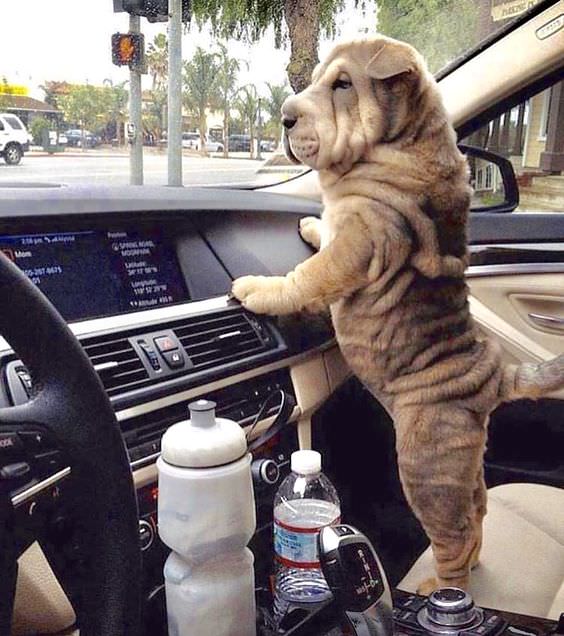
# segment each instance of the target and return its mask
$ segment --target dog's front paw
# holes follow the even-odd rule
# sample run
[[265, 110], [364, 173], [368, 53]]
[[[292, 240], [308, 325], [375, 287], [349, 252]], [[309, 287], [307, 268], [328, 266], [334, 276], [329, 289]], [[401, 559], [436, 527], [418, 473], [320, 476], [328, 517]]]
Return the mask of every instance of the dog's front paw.
[[232, 288], [232, 295], [241, 302], [242, 305], [251, 312], [261, 314], [279, 315], [295, 312], [296, 308], [289, 295], [285, 277], [245, 276], [234, 281]]
[[299, 227], [300, 235], [304, 240], [315, 248], [319, 250], [321, 241], [321, 221], [318, 217], [306, 217], [300, 220]]

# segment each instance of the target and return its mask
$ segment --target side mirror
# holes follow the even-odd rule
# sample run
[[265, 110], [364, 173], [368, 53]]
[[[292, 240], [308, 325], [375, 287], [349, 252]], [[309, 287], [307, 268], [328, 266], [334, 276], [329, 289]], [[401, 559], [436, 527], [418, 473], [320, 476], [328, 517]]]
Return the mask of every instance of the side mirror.
[[507, 213], [516, 209], [519, 204], [519, 193], [517, 181], [513, 166], [509, 160], [498, 154], [473, 146], [459, 144], [458, 149], [467, 156], [471, 174], [471, 184], [474, 191], [470, 208], [471, 212]]

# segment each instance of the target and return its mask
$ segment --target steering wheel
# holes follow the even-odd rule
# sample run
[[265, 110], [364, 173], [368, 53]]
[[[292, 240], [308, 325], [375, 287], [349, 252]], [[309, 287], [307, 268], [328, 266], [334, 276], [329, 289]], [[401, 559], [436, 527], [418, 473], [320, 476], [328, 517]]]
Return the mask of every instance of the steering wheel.
[[[35, 391], [31, 400], [23, 405], [0, 409], [0, 431], [18, 432], [24, 425], [37, 426], [47, 431], [68, 460], [71, 469], [70, 484], [77, 492], [74, 518], [77, 540], [85, 562], [80, 571], [80, 602], [76, 608], [81, 636], [138, 636], [140, 627], [141, 587], [141, 557], [139, 544], [137, 504], [130, 466], [117, 421], [102, 385], [87, 356], [61, 316], [46, 298], [21, 271], [0, 253], [0, 331], [30, 371]], [[17, 565], [14, 541], [18, 528], [6, 482], [0, 478], [0, 583], [0, 635], [10, 634]]]

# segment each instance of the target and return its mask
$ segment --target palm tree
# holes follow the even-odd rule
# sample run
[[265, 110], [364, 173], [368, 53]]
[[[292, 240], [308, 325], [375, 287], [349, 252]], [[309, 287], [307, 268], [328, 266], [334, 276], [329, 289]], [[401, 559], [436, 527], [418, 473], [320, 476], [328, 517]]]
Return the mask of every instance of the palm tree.
[[163, 32], [156, 35], [152, 43], [149, 44], [146, 59], [149, 72], [152, 77], [153, 84], [152, 86], [153, 90], [166, 91], [166, 87], [168, 74], [168, 42], [167, 37]]
[[235, 106], [239, 113], [241, 118], [245, 123], [245, 125], [248, 129], [251, 143], [250, 148], [250, 158], [253, 158], [253, 144], [255, 133], [255, 128], [258, 112], [258, 96], [256, 86], [250, 84], [241, 88], [238, 94]]
[[237, 77], [240, 70], [240, 62], [236, 59], [229, 56], [227, 47], [222, 43], [220, 43], [218, 60], [219, 64], [219, 72], [217, 78], [217, 83], [223, 115], [223, 142], [224, 148], [223, 153], [224, 157], [228, 157], [228, 146], [229, 128], [230, 108], [237, 92]]
[[269, 90], [269, 96], [265, 104], [268, 113], [270, 117], [271, 125], [271, 129], [273, 129], [277, 145], [279, 144], [282, 134], [282, 121], [281, 112], [282, 104], [289, 95], [290, 91], [287, 84], [275, 85], [267, 82], [266, 84]]
[[106, 79], [104, 82], [104, 99], [106, 103], [106, 118], [108, 123], [114, 123], [116, 130], [116, 136], [118, 141], [118, 145], [122, 146], [123, 140], [122, 136], [123, 130], [123, 123], [126, 118], [127, 114], [129, 95], [125, 87], [129, 81], [124, 81], [118, 84], [114, 85], [112, 79]]
[[205, 138], [207, 131], [207, 109], [216, 108], [220, 103], [220, 98], [218, 86], [219, 65], [217, 53], [209, 53], [198, 46], [192, 59], [184, 64], [184, 74], [183, 78], [185, 91], [183, 97], [184, 106], [198, 122], [200, 137], [200, 150], [205, 153]]
[[[158, 126], [161, 130], [165, 127], [168, 71], [168, 40], [166, 34], [160, 33], [155, 36], [152, 43], [149, 44], [146, 59], [149, 72], [152, 77], [152, 95], [154, 104], [158, 106], [158, 115], [160, 119]], [[157, 115], [157, 113], [152, 114]]]

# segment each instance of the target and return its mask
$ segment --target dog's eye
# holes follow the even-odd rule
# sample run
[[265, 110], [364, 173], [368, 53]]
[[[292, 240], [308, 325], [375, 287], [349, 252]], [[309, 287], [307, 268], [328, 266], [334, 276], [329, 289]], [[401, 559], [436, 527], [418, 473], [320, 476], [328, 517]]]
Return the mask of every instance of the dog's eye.
[[348, 80], [340, 79], [338, 79], [333, 82], [332, 86], [332, 90], [343, 89], [347, 89], [352, 87], [352, 82]]

